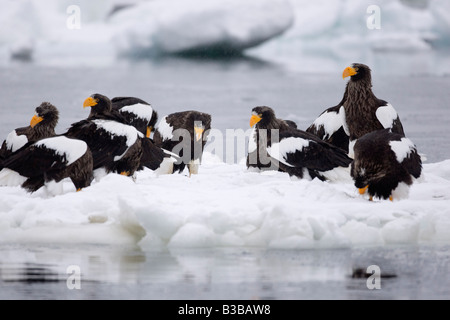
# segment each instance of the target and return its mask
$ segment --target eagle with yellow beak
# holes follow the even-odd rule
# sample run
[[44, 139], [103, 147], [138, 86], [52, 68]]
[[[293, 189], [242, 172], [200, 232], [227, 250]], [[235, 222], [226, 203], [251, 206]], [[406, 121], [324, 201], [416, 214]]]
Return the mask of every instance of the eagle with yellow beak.
[[142, 154], [142, 145], [140, 137], [143, 135], [134, 127], [126, 124], [126, 120], [116, 111], [112, 110], [112, 104], [109, 98], [100, 94], [94, 94], [86, 99], [83, 104], [83, 108], [90, 108], [90, 114], [88, 118], [71, 125], [65, 136], [72, 138], [79, 139], [86, 142], [92, 153], [94, 170], [101, 168], [105, 169], [107, 173], [111, 172], [121, 174], [127, 176], [133, 176], [139, 167]]
[[197, 174], [203, 151], [205, 145], [211, 128], [211, 115], [202, 112], [192, 111], [177, 112], [163, 117], [156, 127], [155, 133], [153, 138], [156, 145], [175, 154], [179, 157], [178, 161], [174, 164], [173, 172], [177, 172], [182, 173], [187, 165], [189, 172], [189, 177], [193, 174]]
[[404, 136], [404, 130], [398, 114], [391, 104], [386, 101], [377, 98], [372, 90], [372, 86], [371, 69], [366, 65], [359, 63], [355, 63], [350, 66], [345, 68], [342, 75], [343, 79], [350, 77], [345, 90], [343, 98], [339, 104], [324, 111], [307, 130], [324, 140], [348, 151], [352, 158], [354, 154], [353, 149], [356, 140], [373, 131], [384, 129], [391, 129], [392, 132]]
[[158, 119], [158, 114], [151, 105], [147, 102], [139, 98], [131, 97], [116, 97], [111, 100], [113, 109], [119, 111], [126, 119], [128, 124], [133, 126], [149, 139]]
[[149, 103], [139, 98], [133, 97], [116, 97], [111, 100], [113, 110], [118, 111], [126, 120], [126, 124], [133, 126], [144, 136], [141, 139], [143, 153], [141, 159], [140, 171], [146, 167], [161, 174], [173, 173], [173, 163], [179, 159], [166, 150], [156, 146], [151, 136], [154, 131], [158, 118], [158, 114]]
[[29, 126], [15, 129], [9, 133], [0, 150], [0, 160], [3, 160], [7, 158], [12, 154], [27, 144], [33, 142], [50, 137], [55, 136], [55, 128], [59, 119], [59, 111], [55, 106], [48, 102], [44, 102], [35, 109], [35, 114], [32, 118]]
[[327, 180], [326, 172], [338, 167], [348, 167], [352, 161], [343, 150], [320, 139], [314, 135], [290, 126], [286, 121], [277, 118], [273, 109], [266, 106], [261, 106], [253, 108], [250, 120], [250, 125], [253, 129], [249, 142], [247, 162], [248, 167], [254, 166], [265, 169], [282, 171], [299, 178], [317, 178], [321, 180]]

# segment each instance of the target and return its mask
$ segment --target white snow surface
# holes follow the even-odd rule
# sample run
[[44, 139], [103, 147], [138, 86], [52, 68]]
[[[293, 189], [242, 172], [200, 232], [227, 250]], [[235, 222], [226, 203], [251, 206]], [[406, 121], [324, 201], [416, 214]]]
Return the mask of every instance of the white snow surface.
[[416, 150], [416, 146], [414, 144], [410, 139], [406, 138], [403, 138], [399, 141], [391, 141], [389, 144], [393, 152], [395, 153], [397, 161], [400, 163], [402, 163], [404, 159], [408, 157], [411, 153], [412, 151]]
[[24, 183], [27, 179], [27, 178], [22, 176], [18, 173], [15, 171], [11, 170], [7, 168], [3, 168], [0, 172], [0, 186], [19, 186]]
[[82, 157], [86, 153], [87, 149], [87, 145], [84, 141], [72, 139], [62, 136], [58, 137], [53, 137], [41, 140], [33, 144], [38, 147], [43, 146], [49, 149], [55, 150], [56, 154], [61, 156], [65, 156], [67, 161], [67, 166], [70, 165]]
[[190, 247], [251, 246], [273, 248], [340, 248], [396, 244], [450, 244], [450, 160], [438, 163], [424, 165], [423, 177], [414, 183], [410, 189], [409, 198], [404, 200], [369, 202], [366, 196], [360, 196], [349, 177], [330, 182], [292, 178], [281, 172], [256, 172], [247, 170], [243, 161], [232, 165], [224, 163], [208, 152], [204, 157], [198, 174], [188, 178], [187, 173], [159, 176], [150, 170], [137, 173], [136, 180], [115, 174], [109, 174], [77, 193], [70, 181], [65, 180], [59, 189], [54, 186], [44, 187], [31, 195], [19, 187], [0, 187], [0, 243], [60, 243], [137, 244], [143, 248], [178, 247]]

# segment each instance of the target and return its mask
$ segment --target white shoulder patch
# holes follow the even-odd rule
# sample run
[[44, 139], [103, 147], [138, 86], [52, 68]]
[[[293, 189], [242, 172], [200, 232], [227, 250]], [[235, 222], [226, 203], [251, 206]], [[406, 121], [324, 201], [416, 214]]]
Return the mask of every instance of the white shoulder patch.
[[293, 167], [292, 165], [286, 162], [288, 153], [294, 153], [297, 151], [302, 152], [305, 147], [309, 146], [310, 142], [309, 140], [304, 139], [296, 137], [290, 137], [280, 141], [279, 143], [273, 143], [267, 150], [268, 154], [273, 158], [286, 165]]
[[346, 115], [344, 106], [343, 105], [340, 109], [339, 114], [341, 118], [342, 125], [344, 130], [348, 137], [349, 135], [350, 137], [350, 131], [348, 127], [348, 125], [346, 121]]
[[134, 127], [110, 120], [93, 120], [97, 127], [101, 128], [117, 136], [126, 136], [126, 143], [128, 147], [132, 146], [136, 141], [138, 137], [138, 131]]
[[357, 141], [357, 138], [356, 140], [350, 141], [349, 142], [349, 149], [348, 156], [353, 159], [354, 159], [354, 148]]
[[147, 121], [151, 120], [153, 114], [153, 110], [151, 106], [150, 105], [140, 104], [134, 104], [136, 105], [125, 106], [118, 111], [123, 112], [127, 112], [132, 113], [138, 116], [139, 118], [144, 119]]
[[416, 148], [412, 141], [407, 138], [403, 138], [399, 141], [391, 141], [389, 144], [393, 152], [395, 153], [397, 161], [401, 164]]
[[128, 148], [125, 151], [122, 155], [116, 156], [114, 157], [114, 161], [116, 162], [122, 159], [127, 153], [129, 149], [137, 140], [139, 136], [139, 132], [132, 126], [123, 124], [115, 121], [109, 120], [94, 120], [93, 122], [98, 126], [96, 127], [102, 128], [116, 136], [124, 136], [126, 139], [126, 144]]
[[340, 129], [344, 124], [343, 125], [343, 120], [346, 117], [343, 118], [341, 114], [343, 110], [342, 106], [338, 113], [334, 112], [325, 112], [314, 121], [313, 125], [317, 127], [323, 126], [326, 135], [322, 139], [327, 139], [334, 133]]
[[378, 108], [376, 112], [376, 116], [377, 118], [385, 129], [391, 128], [393, 124], [394, 121], [398, 118], [398, 114], [391, 104], [388, 103], [386, 106], [380, 107]]
[[24, 135], [17, 135], [17, 133], [14, 129], [13, 131], [9, 133], [6, 139], [6, 147], [13, 152], [14, 152], [21, 148], [26, 144], [28, 143], [28, 138]]
[[69, 138], [62, 136], [58, 137], [53, 137], [45, 139], [39, 141], [34, 144], [37, 148], [43, 146], [56, 152], [56, 154], [63, 156], [65, 155], [68, 162], [67, 165], [69, 165], [75, 162], [85, 154], [87, 150], [87, 144], [83, 141]]
[[167, 121], [167, 116], [166, 116], [157, 124], [156, 129], [161, 135], [164, 140], [171, 140], [173, 137], [173, 128]]
[[254, 152], [257, 148], [257, 141], [256, 143], [257, 135], [256, 126], [254, 126], [250, 134], [249, 138], [248, 151], [249, 153]]

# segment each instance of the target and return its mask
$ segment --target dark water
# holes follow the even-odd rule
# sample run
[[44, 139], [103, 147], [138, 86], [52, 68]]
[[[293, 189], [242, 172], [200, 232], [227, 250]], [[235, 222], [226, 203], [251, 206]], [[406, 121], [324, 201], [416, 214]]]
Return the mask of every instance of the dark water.
[[[84, 99], [96, 92], [111, 96], [137, 96], [151, 103], [161, 116], [178, 111], [193, 109], [211, 113], [214, 127], [221, 130], [242, 128], [247, 131], [251, 109], [256, 106], [265, 105], [273, 107], [279, 117], [292, 119], [303, 129], [307, 128], [325, 108], [335, 105], [341, 100], [346, 82], [341, 78], [341, 72], [308, 74], [291, 71], [275, 64], [244, 57], [225, 60], [173, 58], [148, 61], [118, 61], [107, 67], [86, 66], [69, 64], [70, 67], [47, 66], [40, 64], [17, 64], [0, 70], [0, 136], [5, 137], [11, 130], [28, 124], [34, 112], [34, 108], [43, 101], [50, 101], [60, 109], [61, 117], [57, 131], [64, 132], [70, 124], [86, 117], [88, 112], [82, 108]], [[384, 71], [379, 74], [374, 72], [374, 92], [379, 98], [389, 101], [399, 113], [407, 134], [416, 144], [420, 152], [427, 155], [428, 163], [450, 159], [450, 131], [447, 126], [450, 121], [450, 77], [433, 75], [411, 76]]]
[[[448, 275], [450, 264], [450, 247], [434, 247], [417, 246], [328, 250], [271, 250], [252, 248], [197, 249], [173, 251], [142, 251], [139, 247], [82, 246], [28, 246], [0, 246], [0, 299], [104, 299], [199, 300], [217, 299], [221, 300], [326, 299], [450, 299], [450, 279]], [[378, 266], [381, 272], [380, 289], [369, 289], [367, 283], [370, 274], [360, 273], [355, 270], [365, 270], [372, 265]], [[67, 268], [74, 265], [80, 268], [79, 289], [70, 287], [75, 273]]]
[[[340, 250], [271, 250], [260, 248], [227, 248], [180, 250], [144, 250], [139, 247], [85, 246], [69, 245], [1, 244], [0, 249], [0, 299], [450, 299], [450, 252], [449, 247], [435, 246], [419, 246], [360, 248]], [[43, 101], [50, 101], [59, 108], [61, 117], [57, 131], [62, 133], [72, 123], [86, 117], [88, 111], [82, 108], [83, 100], [96, 91], [109, 96], [137, 96], [151, 103], [161, 116], [172, 112], [193, 109], [211, 113], [213, 117], [213, 126], [221, 130], [241, 128], [247, 130], [252, 107], [260, 105], [271, 105], [280, 117], [295, 120], [300, 128], [306, 128], [326, 107], [333, 106], [341, 100], [345, 84], [339, 72], [306, 74], [291, 71], [274, 64], [249, 58], [214, 60], [168, 58], [154, 61], [119, 61], [107, 67], [86, 66], [69, 63], [70, 67], [49, 66], [44, 64], [24, 63], [0, 68], [0, 136], [5, 137], [12, 129], [27, 125], [34, 113], [34, 108]], [[426, 154], [429, 163], [450, 159], [450, 78], [446, 76], [425, 75], [417, 76], [384, 72], [374, 75], [374, 90], [377, 96], [392, 103], [399, 113], [408, 136], [416, 143], [420, 152]], [[382, 274], [380, 290], [368, 290], [365, 278], [352, 278], [353, 269], [365, 270], [369, 265], [379, 265]], [[68, 266], [77, 266], [81, 273], [81, 289], [68, 289]]]

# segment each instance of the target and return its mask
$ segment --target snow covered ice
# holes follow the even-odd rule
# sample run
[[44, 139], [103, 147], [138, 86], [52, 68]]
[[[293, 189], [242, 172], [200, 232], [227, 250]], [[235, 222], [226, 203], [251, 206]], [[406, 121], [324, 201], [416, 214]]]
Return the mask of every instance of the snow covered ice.
[[[84, 1], [60, 1], [50, 0], [45, 2], [33, 0], [15, 3], [7, 0], [1, 0], [3, 11], [0, 15], [1, 20], [6, 27], [0, 34], [0, 58], [6, 59], [26, 52], [30, 59], [33, 55], [43, 59], [53, 56], [85, 56], [99, 55], [114, 56], [118, 54], [125, 54], [134, 56], [168, 54], [200, 50], [224, 50], [230, 52], [239, 52], [247, 48], [256, 46], [283, 33], [292, 25], [294, 18], [291, 3], [287, 0], [249, 0], [244, 2], [237, 0], [215, 1], [202, 0], [112, 1], [102, 0], [95, 3]], [[78, 6], [82, 18], [76, 28], [66, 27], [71, 24], [70, 15], [72, 11], [66, 12], [71, 5]], [[115, 6], [132, 5], [114, 13]]]
[[[425, 156], [423, 176], [411, 186], [407, 199], [371, 202], [355, 188], [347, 170], [328, 171], [329, 182], [293, 178], [281, 172], [246, 170], [243, 147], [233, 154], [226, 152], [226, 161], [207, 151], [197, 175], [180, 174], [162, 175], [147, 169], [136, 173], [135, 179], [98, 170], [91, 186], [78, 193], [70, 180], [49, 184], [31, 195], [19, 186], [26, 179], [4, 170], [0, 177], [10, 185], [0, 187], [0, 298], [71, 299], [75, 298], [228, 299], [317, 299], [355, 298], [360, 299], [449, 298], [448, 276], [450, 236], [450, 135], [448, 129], [450, 17], [449, 0], [316, 0], [252, 0], [248, 1], [174, 0], [23, 0], [0, 0], [0, 72], [0, 139], [5, 139], [11, 130], [27, 125], [37, 103], [50, 100], [62, 111], [57, 133], [65, 132], [71, 124], [88, 116], [82, 108], [83, 98], [97, 91], [110, 96], [135, 96], [151, 103], [162, 119], [166, 114], [194, 108], [212, 114], [214, 128], [223, 133], [247, 130], [251, 109], [260, 104], [274, 107], [281, 118], [295, 121], [300, 129], [306, 129], [324, 109], [338, 103], [345, 87], [341, 70], [353, 62], [365, 62], [374, 72], [374, 90], [379, 97], [391, 101], [402, 119], [408, 137]], [[373, 263], [397, 278], [383, 280], [383, 290], [368, 291], [364, 279], [351, 279], [352, 268], [365, 268]], [[212, 50], [220, 43], [244, 52], [230, 59], [206, 59], [173, 53], [197, 48], [207, 43]], [[78, 265], [83, 273], [82, 290], [66, 290], [67, 266]], [[375, 4], [381, 8], [381, 30], [367, 28], [368, 6]], [[80, 26], [72, 25], [73, 5], [81, 9]], [[253, 10], [252, 20], [244, 17], [246, 9], [260, 4], [265, 10]], [[191, 20], [214, 23], [214, 27], [202, 28]], [[120, 11], [116, 6], [138, 5]], [[50, 270], [56, 278], [45, 278]], [[397, 150], [402, 157], [408, 150]], [[257, 147], [249, 143], [247, 150]]]
[[[96, 63], [104, 63], [118, 55], [145, 56], [157, 54], [169, 54], [202, 50], [245, 51], [254, 56], [292, 66], [299, 69], [309, 71], [316, 70], [322, 63], [324, 68], [336, 64], [348, 63], [348, 55], [364, 53], [367, 58], [371, 52], [428, 52], [435, 47], [447, 47], [450, 43], [448, 4], [445, 0], [421, 1], [426, 5], [417, 7], [417, 1], [394, 1], [380, 0], [375, 3], [382, 9], [382, 30], [373, 30], [366, 27], [368, 15], [367, 8], [374, 3], [368, 0], [317, 1], [295, 0], [255, 0], [241, 1], [235, 0], [219, 1], [197, 0], [155, 0], [151, 1], [129, 0], [103, 0], [94, 2], [82, 0], [12, 1], [0, 0], [3, 9], [0, 15], [2, 30], [0, 34], [0, 62], [8, 61], [12, 57], [37, 60], [54, 64], [60, 60], [76, 62], [81, 58], [95, 59]], [[66, 10], [72, 5], [80, 6], [81, 14], [81, 25], [76, 30], [66, 27], [71, 13]], [[321, 63], [303, 65], [300, 56], [310, 53]], [[114, 13], [116, 6], [132, 5]], [[446, 67], [445, 71], [449, 72], [447, 59], [443, 57]]]
[[173, 0], [171, 1], [154, 1], [141, 3], [135, 7], [124, 10], [111, 17], [109, 23], [119, 29], [113, 36], [113, 41], [120, 53], [135, 54], [166, 54], [200, 50], [205, 53], [210, 50], [241, 51], [246, 48], [255, 46], [284, 32], [292, 25], [294, 19], [289, 1], [283, 0], [252, 0], [244, 1], [236, 0], [216, 1], [194, 0], [187, 1], [181, 0]]
[[5, 243], [60, 243], [139, 244], [142, 248], [177, 247], [254, 247], [295, 249], [316, 248], [347, 248], [371, 245], [406, 244], [450, 244], [450, 160], [433, 164], [425, 164], [423, 176], [411, 186], [409, 198], [405, 200], [369, 202], [367, 198], [359, 195], [349, 176], [337, 175], [335, 181], [325, 182], [296, 179], [279, 172], [249, 172], [242, 161], [238, 164], [226, 164], [212, 154], [206, 153], [199, 174], [189, 178], [185, 174], [165, 175], [158, 176], [149, 169], [138, 173], [135, 180], [112, 173], [94, 181], [91, 187], [77, 193], [69, 181], [49, 185], [32, 194], [27, 193], [19, 187], [0, 187], [0, 242]]

